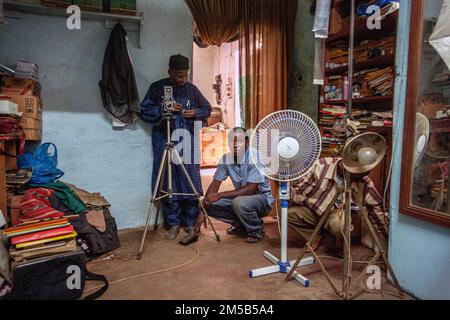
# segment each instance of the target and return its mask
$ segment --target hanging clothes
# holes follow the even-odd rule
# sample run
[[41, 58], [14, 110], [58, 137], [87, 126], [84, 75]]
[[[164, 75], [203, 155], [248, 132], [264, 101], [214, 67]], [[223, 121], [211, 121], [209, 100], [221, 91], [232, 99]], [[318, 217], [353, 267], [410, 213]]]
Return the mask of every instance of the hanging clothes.
[[139, 97], [135, 77], [131, 60], [127, 46], [127, 37], [126, 32], [121, 24], [117, 23], [113, 29], [110, 36], [104, 57], [102, 72], [102, 79], [99, 83], [104, 108], [113, 116], [122, 122], [128, 124], [132, 124], [137, 118], [136, 114], [139, 112]]

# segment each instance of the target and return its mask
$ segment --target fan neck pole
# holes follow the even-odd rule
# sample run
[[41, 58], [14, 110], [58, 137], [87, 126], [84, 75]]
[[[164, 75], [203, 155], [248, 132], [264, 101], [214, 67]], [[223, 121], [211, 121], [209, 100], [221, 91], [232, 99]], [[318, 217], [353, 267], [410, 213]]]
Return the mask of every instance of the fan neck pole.
[[283, 268], [288, 266], [287, 255], [287, 245], [288, 223], [288, 213], [289, 187], [289, 182], [281, 182], [279, 190], [280, 194], [281, 206], [281, 252], [280, 267]]

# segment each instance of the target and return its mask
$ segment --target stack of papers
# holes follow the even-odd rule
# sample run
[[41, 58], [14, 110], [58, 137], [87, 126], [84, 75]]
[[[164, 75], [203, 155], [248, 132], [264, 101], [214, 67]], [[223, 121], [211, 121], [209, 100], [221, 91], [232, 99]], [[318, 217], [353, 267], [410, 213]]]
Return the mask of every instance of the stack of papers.
[[18, 61], [16, 66], [15, 73], [15, 77], [18, 78], [27, 79], [31, 79], [37, 81], [39, 81], [39, 68], [37, 64], [32, 63], [24, 61]]

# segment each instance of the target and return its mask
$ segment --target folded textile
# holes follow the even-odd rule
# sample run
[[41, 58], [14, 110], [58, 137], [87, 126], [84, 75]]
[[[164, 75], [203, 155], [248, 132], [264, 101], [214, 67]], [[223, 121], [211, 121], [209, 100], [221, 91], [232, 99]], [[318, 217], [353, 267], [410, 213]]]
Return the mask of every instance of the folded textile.
[[33, 188], [27, 190], [24, 196], [22, 197], [20, 205], [21, 216], [20, 220], [23, 221], [36, 220], [40, 220], [50, 218], [56, 218], [61, 217], [65, 214], [59, 211], [54, 209], [49, 202], [49, 197], [55, 192], [52, 190], [41, 188]]
[[92, 193], [82, 189], [72, 184], [65, 182], [64, 182], [81, 200], [85, 205], [87, 207], [90, 209], [97, 208], [109, 207], [111, 205], [110, 204], [100, 193], [96, 192]]
[[54, 190], [54, 194], [63, 201], [64, 205], [74, 213], [79, 213], [87, 210], [87, 209], [83, 202], [65, 183], [58, 181], [52, 182], [45, 184], [39, 185], [35, 185], [43, 188], [50, 189]]
[[106, 230], [106, 224], [104, 215], [103, 210], [91, 210], [86, 213], [86, 218], [88, 223], [92, 226], [96, 228], [99, 232], [104, 233]]

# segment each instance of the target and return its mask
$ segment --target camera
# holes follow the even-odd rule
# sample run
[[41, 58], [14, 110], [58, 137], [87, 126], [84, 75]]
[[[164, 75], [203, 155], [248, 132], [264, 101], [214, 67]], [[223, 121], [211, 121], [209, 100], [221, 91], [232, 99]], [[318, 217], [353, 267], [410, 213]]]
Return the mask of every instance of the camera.
[[172, 114], [175, 109], [176, 103], [176, 102], [173, 98], [173, 87], [171, 86], [164, 86], [164, 94], [162, 102], [161, 109], [163, 114]]

